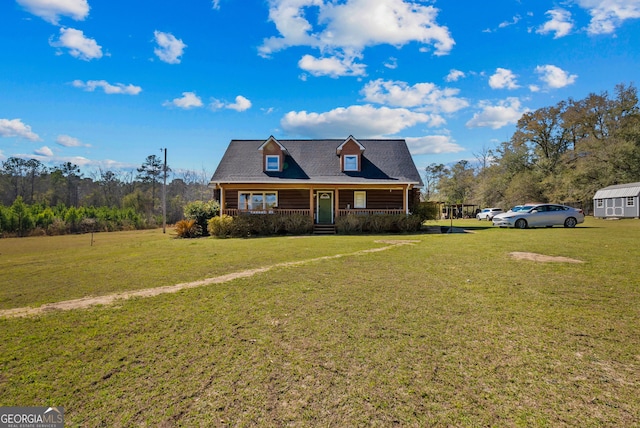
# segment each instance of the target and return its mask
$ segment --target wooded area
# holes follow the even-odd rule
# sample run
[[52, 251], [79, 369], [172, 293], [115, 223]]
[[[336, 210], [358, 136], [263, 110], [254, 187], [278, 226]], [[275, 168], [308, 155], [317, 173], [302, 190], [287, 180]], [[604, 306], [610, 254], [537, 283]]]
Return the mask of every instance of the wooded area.
[[[0, 234], [5, 233], [22, 235], [29, 234], [56, 234], [90, 231], [138, 229], [162, 225], [162, 190], [164, 171], [164, 164], [158, 156], [150, 155], [137, 169], [112, 171], [100, 169], [84, 174], [78, 165], [68, 162], [50, 168], [35, 159], [9, 158], [0, 165]], [[207, 172], [198, 173], [193, 171], [173, 172], [167, 167], [168, 179], [166, 189], [166, 214], [168, 223], [174, 223], [183, 218], [185, 208], [191, 201], [212, 199], [212, 191], [207, 187], [210, 176]]]
[[431, 164], [425, 170], [425, 195], [427, 200], [456, 204], [468, 203], [486, 207], [501, 207], [505, 209], [527, 202], [563, 202], [590, 208], [596, 190], [609, 185], [640, 181], [640, 112], [637, 90], [633, 84], [618, 84], [612, 96], [608, 93], [592, 94], [581, 100], [568, 99], [551, 106], [525, 113], [518, 122], [516, 130], [509, 141], [502, 142], [496, 148], [484, 148], [475, 155], [477, 163], [463, 160], [450, 167], [440, 164]]

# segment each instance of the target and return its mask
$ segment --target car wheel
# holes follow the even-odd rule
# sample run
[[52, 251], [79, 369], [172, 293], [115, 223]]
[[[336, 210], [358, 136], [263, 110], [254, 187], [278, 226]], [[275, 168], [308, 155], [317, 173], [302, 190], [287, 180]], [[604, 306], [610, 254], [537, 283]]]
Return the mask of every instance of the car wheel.
[[568, 228], [572, 228], [576, 226], [577, 222], [575, 218], [571, 217], [570, 217], [566, 219], [564, 223], [564, 227]]
[[518, 219], [515, 223], [515, 227], [521, 229], [525, 229], [527, 228], [527, 224], [526, 220], [522, 219]]

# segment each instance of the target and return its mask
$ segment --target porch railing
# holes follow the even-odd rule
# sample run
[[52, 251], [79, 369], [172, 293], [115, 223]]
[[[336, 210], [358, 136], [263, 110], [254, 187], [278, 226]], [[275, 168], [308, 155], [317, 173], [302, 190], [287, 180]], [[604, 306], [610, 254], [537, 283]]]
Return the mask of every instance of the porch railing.
[[[249, 214], [267, 214], [290, 215], [298, 215], [311, 216], [311, 209], [288, 209], [272, 208], [270, 209], [251, 210], [233, 209], [223, 209], [222, 214], [234, 216]], [[395, 214], [405, 214], [405, 210], [401, 209], [341, 209], [337, 210], [337, 217], [349, 215], [372, 215]]]
[[271, 208], [269, 209], [252, 210], [230, 209], [223, 209], [222, 214], [231, 216], [235, 216], [249, 214], [267, 214], [290, 215], [300, 215], [311, 216], [311, 210], [307, 209], [287, 209]]
[[338, 212], [338, 217], [342, 216], [351, 215], [372, 215], [393, 214], [405, 214], [405, 210], [401, 209], [339, 209]]

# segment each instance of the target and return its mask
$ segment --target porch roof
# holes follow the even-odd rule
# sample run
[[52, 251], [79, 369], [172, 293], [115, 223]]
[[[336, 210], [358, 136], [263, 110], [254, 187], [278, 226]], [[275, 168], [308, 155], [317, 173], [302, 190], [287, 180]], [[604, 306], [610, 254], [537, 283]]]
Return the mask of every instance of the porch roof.
[[336, 148], [345, 140], [331, 139], [323, 140], [278, 140], [287, 150], [284, 160], [282, 172], [263, 172], [262, 153], [258, 150], [264, 142], [263, 140], [232, 140], [211, 180], [212, 184], [219, 183], [258, 183], [265, 184], [274, 183], [361, 184], [367, 183], [384, 184], [410, 184], [421, 187], [422, 181], [404, 140], [400, 139], [358, 140], [367, 150], [362, 156], [361, 171], [345, 172], [341, 171], [339, 158], [336, 154]]

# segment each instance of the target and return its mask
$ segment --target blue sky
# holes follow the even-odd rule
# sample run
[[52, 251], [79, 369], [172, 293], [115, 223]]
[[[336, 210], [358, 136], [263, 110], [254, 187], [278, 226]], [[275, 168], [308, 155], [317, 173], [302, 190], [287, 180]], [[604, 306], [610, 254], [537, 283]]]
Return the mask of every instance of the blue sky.
[[417, 167], [468, 159], [510, 138], [522, 113], [570, 98], [581, 99], [590, 93], [613, 92], [616, 83], [637, 84], [640, 67], [640, 0], [496, 0], [492, 1], [314, 0], [193, 0], [187, 1], [5, 0], [0, 5], [0, 161], [12, 156], [38, 159], [49, 166], [71, 161], [86, 171], [137, 168], [147, 156], [168, 148], [168, 163], [176, 172], [190, 170], [212, 174], [230, 139], [305, 138], [369, 138], [406, 137]]

